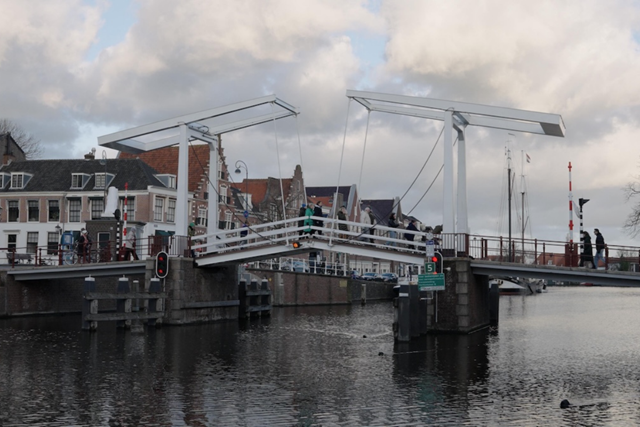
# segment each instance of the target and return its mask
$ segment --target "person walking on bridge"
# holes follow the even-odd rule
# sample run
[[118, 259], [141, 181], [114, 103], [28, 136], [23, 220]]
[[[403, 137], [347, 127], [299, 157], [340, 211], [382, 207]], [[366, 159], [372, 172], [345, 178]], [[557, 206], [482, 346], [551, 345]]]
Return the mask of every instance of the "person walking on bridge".
[[[315, 218], [313, 222], [313, 225], [319, 228], [323, 228], [324, 222], [321, 218], [323, 218], [322, 203], [321, 201], [318, 201], [315, 206], [314, 209], [314, 216]], [[318, 234], [322, 234], [322, 230], [315, 230]]]
[[[299, 211], [299, 217], [304, 217], [306, 214], [306, 204], [303, 203]], [[298, 227], [304, 227], [304, 219], [302, 219], [298, 221]], [[299, 231], [299, 235], [301, 236], [304, 232], [304, 229], [301, 228]]]
[[[339, 238], [343, 239], [347, 239], [348, 224], [341, 222], [337, 225], [340, 231]], [[338, 212], [337, 215], [337, 219], [340, 221], [346, 221], [348, 220], [347, 216], [347, 212], [345, 206], [342, 206]]]
[[594, 233], [596, 236], [596, 254], [594, 258], [594, 268], [599, 268], [599, 262], [601, 259], [606, 269], [605, 261], [606, 263], [605, 256], [605, 243], [603, 235], [599, 231], [599, 229], [594, 229]]
[[303, 230], [306, 235], [310, 235], [313, 234], [312, 225], [313, 227], [313, 220], [312, 218], [314, 211], [313, 203], [309, 203], [306, 208], [305, 213], [306, 218], [305, 218], [303, 223], [304, 227], [304, 230]]
[[581, 263], [583, 267], [589, 268], [593, 268], [593, 252], [591, 238], [588, 232], [584, 230], [583, 235], [583, 251], [581, 255]]
[[[407, 231], [413, 231], [417, 232], [418, 230], [415, 224], [415, 220], [410, 220], [410, 221], [406, 228]], [[404, 233], [404, 238], [409, 241], [413, 243], [414, 240], [416, 235], [412, 233]], [[415, 245], [409, 243], [408, 248], [412, 249], [416, 249]]]

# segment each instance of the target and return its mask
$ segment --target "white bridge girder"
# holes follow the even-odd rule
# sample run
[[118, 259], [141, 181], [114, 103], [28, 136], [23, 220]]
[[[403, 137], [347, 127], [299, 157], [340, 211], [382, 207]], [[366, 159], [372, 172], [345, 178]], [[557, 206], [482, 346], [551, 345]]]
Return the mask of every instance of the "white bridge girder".
[[[466, 179], [466, 140], [464, 134], [466, 126], [478, 126], [505, 130], [515, 132], [523, 132], [550, 136], [565, 137], [565, 128], [561, 115], [508, 108], [446, 100], [362, 91], [348, 90], [346, 96], [358, 102], [368, 110], [443, 121], [444, 125], [443, 225], [443, 233], [469, 233], [468, 223]], [[453, 159], [454, 129], [457, 133], [459, 142], [457, 147], [458, 163], [458, 187], [454, 190], [454, 168]]]
[[[177, 235], [187, 235], [188, 219], [188, 147], [189, 141], [199, 140], [208, 144], [210, 148], [209, 176], [216, 178], [209, 180], [208, 234], [215, 233], [218, 225], [218, 176], [219, 142], [222, 134], [299, 114], [298, 109], [272, 95], [185, 115], [105, 135], [98, 138], [99, 145], [121, 151], [135, 154], [177, 145], [179, 149], [175, 230]], [[279, 108], [267, 114], [235, 120], [224, 123], [208, 123], [214, 119], [218, 119], [245, 110], [250, 110], [268, 103]]]

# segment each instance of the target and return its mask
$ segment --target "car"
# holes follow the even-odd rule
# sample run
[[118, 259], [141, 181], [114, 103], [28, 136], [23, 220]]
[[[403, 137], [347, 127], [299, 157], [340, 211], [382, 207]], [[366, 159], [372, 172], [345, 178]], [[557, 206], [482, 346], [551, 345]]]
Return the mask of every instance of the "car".
[[306, 262], [302, 261], [289, 261], [287, 260], [282, 263], [280, 267], [281, 270], [287, 271], [300, 272], [309, 273], [309, 266]]
[[380, 275], [379, 277], [378, 273], [372, 272], [368, 272], [366, 273], [365, 273], [360, 277], [364, 280], [372, 281], [375, 280], [381, 280]]
[[392, 273], [383, 273], [380, 275], [385, 282], [397, 283], [398, 279], [398, 277], [396, 274]]

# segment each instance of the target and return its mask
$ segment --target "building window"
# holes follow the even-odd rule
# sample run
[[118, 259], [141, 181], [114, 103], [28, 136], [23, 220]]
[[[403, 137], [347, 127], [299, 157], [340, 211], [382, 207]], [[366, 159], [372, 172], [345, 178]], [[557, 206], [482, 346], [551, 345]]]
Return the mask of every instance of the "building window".
[[269, 206], [269, 215], [271, 220], [273, 221], [277, 221], [278, 217], [278, 213], [276, 204], [275, 203], [271, 203]]
[[28, 203], [28, 221], [35, 222], [33, 221], [37, 222], [40, 220], [39, 213], [39, 202], [36, 200], [30, 200], [26, 203]]
[[[135, 220], [135, 197], [127, 197], [127, 210], [126, 208], [127, 216], [127, 220]], [[119, 200], [120, 208], [124, 219], [124, 211], [125, 213], [124, 204], [124, 198], [123, 198]]]
[[47, 254], [50, 255], [57, 255], [58, 251], [58, 245], [59, 233], [55, 232], [48, 232], [47, 237]]
[[196, 219], [196, 224], [200, 226], [207, 226], [207, 209], [205, 208], [199, 208], [198, 211], [198, 215]]
[[94, 220], [101, 219], [102, 217], [102, 213], [104, 213], [105, 208], [103, 199], [95, 199], [91, 200], [91, 219]]
[[232, 213], [231, 211], [227, 211], [226, 213], [225, 211], [225, 216], [226, 228], [228, 229], [232, 229]]
[[80, 174], [72, 174], [72, 181], [71, 188], [77, 188], [75, 189], [81, 188], [83, 187], [82, 182], [82, 175]]
[[167, 222], [174, 223], [175, 221], [176, 204], [176, 200], [174, 199], [169, 199], [168, 202], [167, 218]]
[[155, 200], [154, 217], [154, 221], [157, 222], [162, 222], [163, 220], [164, 208], [164, 201], [165, 199], [161, 197], [156, 197]]
[[58, 222], [60, 217], [59, 201], [57, 200], [49, 200], [48, 203], [48, 221], [53, 222]]
[[99, 189], [103, 189], [105, 188], [106, 180], [106, 174], [104, 173], [96, 173], [95, 176], [95, 184], [94, 188]]
[[17, 235], [15, 234], [9, 234], [7, 237], [7, 246], [9, 250], [16, 250], [17, 240]]
[[38, 232], [28, 232], [27, 235], [27, 253], [31, 253], [34, 254], [37, 252], [38, 238]]
[[20, 173], [12, 173], [11, 178], [11, 188], [14, 189], [22, 189], [24, 184], [24, 174]]
[[69, 222], [80, 222], [81, 220], [81, 210], [82, 206], [81, 201], [80, 199], [70, 199], [69, 202]]
[[19, 220], [19, 202], [17, 201], [9, 201], [8, 204], [8, 221], [11, 222], [18, 222]]

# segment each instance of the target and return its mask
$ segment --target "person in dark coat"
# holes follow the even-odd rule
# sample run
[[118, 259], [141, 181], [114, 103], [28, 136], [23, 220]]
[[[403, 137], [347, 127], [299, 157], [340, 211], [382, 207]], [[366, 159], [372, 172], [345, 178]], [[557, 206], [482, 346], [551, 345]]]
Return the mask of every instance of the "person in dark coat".
[[[339, 223], [338, 227], [340, 231], [339, 238], [343, 239], [347, 239], [348, 224], [344, 223], [340, 222], [342, 223]], [[337, 215], [337, 219], [340, 221], [348, 221], [346, 208], [343, 205], [338, 212]]]
[[[399, 227], [399, 223], [397, 222], [395, 213], [391, 213], [388, 220], [388, 227], [391, 228], [395, 229]], [[394, 230], [390, 231], [389, 232], [389, 236], [392, 240], [397, 238], [397, 232]], [[390, 241], [386, 243], [391, 246], [396, 246], [396, 242]]]
[[599, 231], [599, 229], [594, 229], [594, 233], [596, 236], [596, 254], [594, 260], [594, 268], [598, 268], [600, 259], [605, 264], [605, 243], [603, 235]]
[[591, 237], [587, 231], [583, 231], [583, 251], [581, 255], [581, 263], [583, 267], [592, 268], [594, 260], [593, 257], [593, 250], [592, 246]]
[[[319, 218], [323, 218], [322, 206], [322, 202], [318, 201], [314, 208], [314, 212], [313, 214], [314, 218], [313, 223], [314, 226], [322, 228], [324, 223], [324, 221]], [[315, 230], [318, 234], [322, 234], [322, 230]]]
[[[406, 230], [411, 231], [418, 231], [418, 230], [415, 224], [415, 220], [410, 220], [410, 223], [407, 225]], [[414, 241], [415, 235], [411, 233], [404, 233], [404, 238], [409, 241], [412, 242]], [[411, 249], [415, 249], [415, 245], [411, 244], [407, 246]]]
[[[302, 204], [302, 205], [299, 211], [299, 217], [302, 217], [306, 215], [306, 204]], [[304, 225], [304, 219], [302, 219], [298, 221], [298, 227], [303, 227]], [[300, 230], [299, 231], [299, 235], [302, 235], [304, 232], [304, 230], [302, 229]]]

